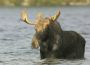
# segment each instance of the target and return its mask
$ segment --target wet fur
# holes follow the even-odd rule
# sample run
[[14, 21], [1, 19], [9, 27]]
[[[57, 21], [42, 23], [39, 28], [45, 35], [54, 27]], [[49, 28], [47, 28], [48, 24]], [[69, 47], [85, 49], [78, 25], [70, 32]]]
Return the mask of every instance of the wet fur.
[[[55, 23], [52, 23], [47, 27], [45, 31], [37, 33], [37, 31], [34, 36], [35, 38], [36, 39], [37, 39], [40, 46], [40, 53], [41, 59], [48, 58], [52, 58], [67, 59], [80, 59], [84, 58], [85, 46], [85, 40], [81, 35], [76, 32], [72, 31], [63, 31], [59, 23], [57, 22], [53, 22]], [[32, 43], [33, 45], [33, 40]]]

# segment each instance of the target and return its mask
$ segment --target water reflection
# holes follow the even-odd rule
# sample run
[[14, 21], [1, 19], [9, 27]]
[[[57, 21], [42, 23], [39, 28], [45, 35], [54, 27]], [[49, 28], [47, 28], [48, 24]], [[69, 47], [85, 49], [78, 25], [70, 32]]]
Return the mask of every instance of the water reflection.
[[40, 62], [36, 65], [82, 65], [85, 60], [70, 60], [58, 59], [44, 59], [40, 64]]

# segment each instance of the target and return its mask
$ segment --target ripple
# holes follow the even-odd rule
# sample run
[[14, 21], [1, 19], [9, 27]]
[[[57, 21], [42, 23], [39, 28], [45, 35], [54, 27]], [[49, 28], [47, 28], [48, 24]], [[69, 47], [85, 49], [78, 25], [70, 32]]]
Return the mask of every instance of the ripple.
[[5, 41], [15, 41], [13, 39], [7, 38], [2, 38], [4, 39], [0, 39], [0, 40]]
[[5, 61], [0, 61], [0, 63], [3, 63]]
[[0, 31], [0, 33], [5, 31], [5, 30], [1, 28]]
[[3, 52], [5, 53], [1, 53], [4, 54], [13, 54], [15, 52]]
[[86, 35], [90, 35], [90, 33], [85, 32], [81, 32], [81, 34]]

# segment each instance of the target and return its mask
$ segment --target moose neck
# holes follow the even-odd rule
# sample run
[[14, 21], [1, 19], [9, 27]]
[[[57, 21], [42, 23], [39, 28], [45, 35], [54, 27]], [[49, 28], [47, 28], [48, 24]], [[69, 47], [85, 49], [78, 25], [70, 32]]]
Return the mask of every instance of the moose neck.
[[[57, 48], [57, 45], [60, 46], [60, 44], [62, 41], [61, 42], [62, 32], [63, 32], [61, 28], [59, 23], [57, 22], [54, 23], [49, 26], [48, 32], [48, 36], [46, 41], [45, 41], [47, 45], [48, 49], [47, 49], [49, 53], [49, 51], [53, 52], [53, 50], [57, 50], [58, 46]], [[49, 54], [49, 56], [50, 56], [50, 55]]]
[[58, 46], [61, 41], [61, 39], [63, 31], [61, 28], [60, 24], [57, 22], [54, 23], [49, 26], [48, 39], [47, 38], [48, 42], [48, 46], [51, 46], [48, 48], [53, 49], [53, 45], [56, 44], [58, 44]]

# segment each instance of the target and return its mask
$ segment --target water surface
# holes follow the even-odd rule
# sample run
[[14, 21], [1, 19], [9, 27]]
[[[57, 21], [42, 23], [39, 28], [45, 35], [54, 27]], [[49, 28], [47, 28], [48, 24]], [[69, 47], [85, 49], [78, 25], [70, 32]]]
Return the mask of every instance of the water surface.
[[31, 46], [31, 41], [34, 34], [35, 33], [34, 26], [29, 25], [21, 21], [20, 20], [20, 14], [21, 8], [0, 8], [0, 65], [89, 65], [90, 63], [90, 7], [43, 7], [45, 8], [41, 7], [39, 8], [40, 7], [36, 8], [28, 8], [29, 16], [29, 17], [33, 22], [35, 18], [37, 13], [41, 12], [44, 13], [45, 16], [50, 16], [54, 15], [57, 10], [60, 9], [61, 11], [61, 15], [59, 19], [58, 20], [61, 25], [61, 26], [63, 29], [64, 30], [71, 30], [75, 31], [79, 33], [85, 38], [87, 43], [86, 42], [85, 55], [85, 60], [69, 60], [57, 59], [41, 60], [40, 61], [40, 56], [39, 49], [32, 49]]

